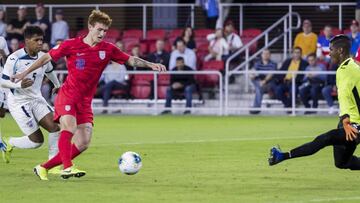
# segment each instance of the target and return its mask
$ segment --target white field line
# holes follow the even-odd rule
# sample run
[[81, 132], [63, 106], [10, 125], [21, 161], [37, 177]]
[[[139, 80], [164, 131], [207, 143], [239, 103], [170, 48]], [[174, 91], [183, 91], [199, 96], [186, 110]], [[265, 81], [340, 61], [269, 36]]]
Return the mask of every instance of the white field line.
[[322, 198], [318, 199], [313, 199], [309, 201], [311, 202], [328, 202], [337, 201], [356, 200], [360, 200], [360, 196], [355, 196], [351, 197], [340, 197], [328, 198], [320, 199]]
[[154, 144], [174, 144], [201, 143], [223, 142], [242, 141], [257, 141], [276, 140], [291, 140], [309, 138], [315, 138], [315, 136], [297, 136], [295, 137], [264, 137], [258, 138], [260, 137], [254, 138], [243, 138], [223, 139], [219, 139], [199, 140], [191, 140], [185, 141], [187, 140], [177, 141], [169, 141], [149, 142], [136, 142], [120, 143], [118, 144], [131, 145], [135, 145]]

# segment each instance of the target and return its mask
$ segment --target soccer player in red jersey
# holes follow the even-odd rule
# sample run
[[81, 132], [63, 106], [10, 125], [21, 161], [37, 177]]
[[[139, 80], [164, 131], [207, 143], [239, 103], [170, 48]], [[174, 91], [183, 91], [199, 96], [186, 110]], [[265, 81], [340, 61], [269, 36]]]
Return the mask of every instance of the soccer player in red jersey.
[[80, 177], [86, 174], [86, 172], [78, 169], [73, 165], [72, 160], [82, 152], [89, 146], [92, 134], [93, 122], [93, 114], [91, 104], [100, 76], [110, 60], [122, 64], [126, 63], [131, 66], [144, 67], [157, 71], [166, 71], [166, 67], [161, 64], [157, 64], [146, 61], [137, 57], [127, 55], [121, 51], [114, 45], [103, 40], [111, 24], [112, 20], [107, 14], [98, 10], [94, 10], [90, 15], [88, 21], [88, 34], [84, 37], [73, 38], [65, 41], [57, 47], [55, 47], [37, 61], [26, 70], [13, 76], [13, 80], [20, 81], [33, 71], [52, 60], [56, 61], [65, 56], [67, 60], [68, 75], [66, 80], [61, 87], [55, 100], [55, 113], [54, 120], [60, 123], [61, 132], [58, 144], [59, 148], [59, 153], [52, 159], [34, 168], [34, 172], [42, 180], [48, 180], [47, 175], [48, 170], [58, 165], [63, 164], [63, 170], [60, 176], [65, 179], [72, 177]]

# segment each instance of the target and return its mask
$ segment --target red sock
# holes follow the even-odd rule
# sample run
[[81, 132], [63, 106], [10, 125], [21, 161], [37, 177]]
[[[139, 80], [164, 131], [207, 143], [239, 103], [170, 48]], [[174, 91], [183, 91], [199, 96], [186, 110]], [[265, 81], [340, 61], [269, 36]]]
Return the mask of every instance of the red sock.
[[[59, 152], [58, 154], [51, 159], [46, 162], [40, 165], [43, 167], [49, 170], [50, 169], [57, 166], [61, 164], [62, 162], [61, 157]], [[78, 149], [75, 144], [72, 144], [71, 153], [71, 158], [73, 159], [78, 156], [81, 152]]]
[[74, 134], [70, 132], [65, 130], [60, 132], [60, 136], [58, 146], [60, 155], [63, 165], [64, 169], [65, 169], [72, 166], [71, 155], [71, 142], [73, 135]]

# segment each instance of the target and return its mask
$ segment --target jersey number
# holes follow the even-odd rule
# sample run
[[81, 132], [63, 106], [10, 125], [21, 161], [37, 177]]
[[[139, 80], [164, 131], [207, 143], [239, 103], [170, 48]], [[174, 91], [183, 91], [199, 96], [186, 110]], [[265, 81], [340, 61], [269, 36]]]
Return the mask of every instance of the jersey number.
[[32, 77], [35, 82], [36, 76], [37, 73], [33, 73], [33, 76]]

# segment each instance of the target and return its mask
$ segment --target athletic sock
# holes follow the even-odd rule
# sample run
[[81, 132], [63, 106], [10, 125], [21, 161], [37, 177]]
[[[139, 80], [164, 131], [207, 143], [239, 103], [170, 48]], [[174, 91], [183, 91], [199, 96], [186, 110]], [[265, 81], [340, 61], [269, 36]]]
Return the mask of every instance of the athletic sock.
[[59, 151], [60, 155], [63, 165], [64, 169], [68, 168], [72, 166], [71, 155], [71, 142], [73, 135], [74, 134], [70, 132], [65, 130], [63, 131], [61, 131], [59, 141]]
[[[40, 165], [48, 170], [59, 165], [63, 163], [62, 162], [60, 154], [61, 153], [57, 153], [53, 158], [42, 164]], [[72, 144], [71, 149], [71, 159], [73, 159], [82, 153], [78, 150], [78, 149], [75, 144]]]
[[31, 149], [40, 147], [43, 144], [41, 143], [37, 143], [30, 140], [28, 136], [24, 136], [20, 137], [10, 137], [9, 140], [9, 144], [13, 146], [14, 147], [24, 149]]
[[290, 152], [285, 152], [284, 154], [283, 152], [284, 161], [286, 159], [290, 159], [291, 157], [291, 156]]
[[49, 133], [48, 138], [48, 146], [49, 160], [53, 158], [58, 152], [58, 146], [59, 134], [60, 132], [59, 131], [57, 132]]

